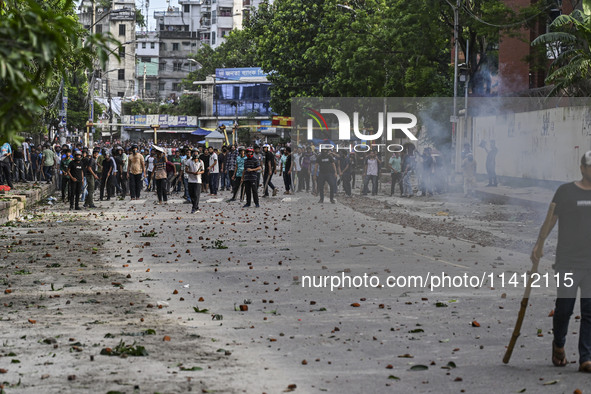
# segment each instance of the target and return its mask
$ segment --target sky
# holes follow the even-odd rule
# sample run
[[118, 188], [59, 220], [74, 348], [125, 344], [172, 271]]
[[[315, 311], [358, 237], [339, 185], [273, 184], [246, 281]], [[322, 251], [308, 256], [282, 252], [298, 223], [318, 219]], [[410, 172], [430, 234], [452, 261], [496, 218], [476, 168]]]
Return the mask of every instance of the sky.
[[[168, 4], [166, 0], [149, 0], [148, 31], [155, 31], [155, 22], [153, 17], [154, 11], [164, 11], [168, 8]], [[136, 0], [136, 7], [141, 9], [143, 14], [145, 14], [145, 0]], [[177, 0], [170, 0], [170, 6], [175, 7], [179, 6]]]

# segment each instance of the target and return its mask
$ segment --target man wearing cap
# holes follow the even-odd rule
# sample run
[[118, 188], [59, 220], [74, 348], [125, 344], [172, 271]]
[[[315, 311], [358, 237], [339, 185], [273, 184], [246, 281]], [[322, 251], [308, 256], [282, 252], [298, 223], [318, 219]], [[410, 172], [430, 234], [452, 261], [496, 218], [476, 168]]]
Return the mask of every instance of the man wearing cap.
[[324, 203], [324, 186], [325, 182], [328, 183], [330, 192], [330, 202], [334, 204], [336, 202], [334, 198], [336, 190], [336, 179], [337, 171], [334, 158], [329, 153], [327, 150], [322, 150], [316, 162], [316, 171], [318, 174], [317, 184], [319, 196], [320, 196], [319, 203]]
[[128, 157], [128, 163], [127, 170], [129, 182], [131, 200], [136, 200], [140, 198], [140, 194], [142, 189], [142, 180], [146, 175], [146, 171], [144, 158], [142, 154], [138, 152], [138, 147], [135, 143], [131, 147], [131, 153]]
[[62, 202], [65, 202], [66, 198], [66, 189], [68, 193], [68, 202], [70, 199], [70, 195], [69, 180], [68, 169], [69, 165], [73, 158], [72, 158], [70, 149], [66, 146], [66, 147], [62, 149], [63, 154], [60, 162], [61, 180], [61, 184]]
[[257, 173], [261, 168], [259, 160], [254, 156], [254, 149], [249, 147], [246, 151], [246, 159], [244, 163], [244, 171], [242, 176], [245, 189], [247, 203], [243, 207], [251, 207], [251, 201], [254, 199], [255, 207], [259, 207], [258, 191], [257, 182]]
[[199, 206], [200, 190], [202, 179], [201, 175], [204, 173], [204, 165], [199, 156], [199, 151], [197, 148], [193, 148], [191, 152], [191, 158], [185, 161], [185, 172], [188, 176], [188, 189], [190, 198], [192, 205], [192, 209], [191, 213], [196, 213], [200, 212]]
[[558, 238], [554, 268], [556, 272], [557, 284], [557, 296], [553, 318], [552, 364], [561, 368], [567, 365], [565, 346], [569, 322], [575, 305], [578, 288], [580, 287], [580, 302], [581, 318], [578, 347], [579, 353], [579, 372], [591, 373], [591, 220], [591, 151], [587, 151], [581, 158], [580, 170], [582, 175], [582, 180], [561, 185], [557, 190], [552, 201], [555, 205], [549, 228], [543, 225], [540, 234], [531, 254], [532, 263], [536, 264], [542, 256], [544, 241], [558, 220]]
[[78, 149], [74, 153], [74, 160], [70, 160], [66, 169], [66, 173], [69, 185], [69, 197], [70, 209], [80, 210], [79, 202], [80, 198], [80, 194], [82, 190], [83, 180], [83, 175], [82, 154]]

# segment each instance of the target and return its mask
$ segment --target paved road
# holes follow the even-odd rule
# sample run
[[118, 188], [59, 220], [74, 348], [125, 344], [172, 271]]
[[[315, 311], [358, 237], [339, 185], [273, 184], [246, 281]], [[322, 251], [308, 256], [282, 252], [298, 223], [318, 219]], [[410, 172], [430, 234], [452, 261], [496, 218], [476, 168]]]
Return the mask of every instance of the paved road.
[[[151, 193], [145, 200], [103, 203], [104, 216], [81, 214], [77, 217], [93, 223], [95, 233], [104, 241], [100, 255], [113, 275], [132, 277], [125, 284], [124, 293], [143, 294], [155, 307], [151, 311], [161, 324], [205, 339], [198, 344], [207, 350], [223, 349], [229, 353], [223, 365], [212, 363], [214, 371], [192, 372], [192, 378], [204, 381], [206, 387], [224, 392], [277, 393], [296, 385], [295, 392], [337, 392], [354, 393], [401, 392], [547, 392], [569, 392], [587, 387], [588, 377], [576, 372], [577, 363], [560, 370], [550, 365], [551, 319], [547, 316], [553, 307], [553, 288], [536, 289], [511, 364], [500, 363], [515, 322], [523, 287], [500, 286], [501, 275], [523, 274], [529, 267], [528, 255], [521, 250], [488, 246], [393, 223], [395, 215], [413, 213], [441, 225], [458, 221], [481, 232], [491, 225], [493, 235], [532, 241], [538, 228], [540, 212], [462, 200], [458, 197], [402, 200], [377, 197], [390, 203], [381, 215], [366, 216], [355, 209], [367, 199], [319, 205], [309, 194], [263, 200], [261, 208], [242, 209], [239, 203], [229, 204], [218, 199], [204, 203], [200, 214], [189, 215], [190, 206], [175, 198], [167, 206], [156, 206]], [[387, 287], [388, 276], [424, 276], [428, 275], [472, 276], [487, 279], [482, 286], [430, 290], [427, 286]], [[326, 287], [304, 287], [308, 277], [319, 279], [326, 277], [361, 277], [366, 274], [378, 278], [383, 287], [341, 286], [333, 290]], [[567, 355], [575, 362], [577, 321], [572, 323]], [[201, 351], [192, 345], [175, 351], [187, 354]], [[179, 391], [178, 376], [170, 375], [172, 391]], [[130, 375], [130, 381], [121, 380], [122, 387], [142, 378]], [[208, 309], [208, 313], [196, 313], [194, 308]], [[235, 311], [243, 303], [249, 311]], [[552, 262], [546, 259], [543, 264], [547, 271]]]

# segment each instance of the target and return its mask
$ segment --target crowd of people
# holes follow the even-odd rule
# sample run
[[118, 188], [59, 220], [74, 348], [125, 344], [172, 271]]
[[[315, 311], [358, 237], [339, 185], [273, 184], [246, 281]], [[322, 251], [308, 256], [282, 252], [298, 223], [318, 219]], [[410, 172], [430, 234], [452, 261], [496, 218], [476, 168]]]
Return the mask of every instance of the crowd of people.
[[411, 143], [406, 145], [404, 151], [395, 153], [386, 158], [384, 154], [375, 150], [365, 153], [325, 150], [320, 151], [312, 145], [292, 147], [288, 144], [240, 146], [224, 145], [219, 148], [177, 140], [154, 145], [150, 141], [103, 143], [96, 144], [93, 149], [85, 148], [82, 143], [34, 145], [29, 137], [20, 145], [4, 144], [0, 149], [0, 181], [13, 188], [12, 182], [54, 182], [63, 202], [68, 202], [71, 209], [81, 209], [80, 203], [87, 208], [95, 208], [94, 192], [98, 192], [98, 199], [108, 201], [113, 198], [137, 200], [143, 192], [155, 192], [158, 204], [167, 204], [170, 193], [181, 194], [187, 204], [192, 204], [192, 212], [199, 212], [199, 196], [204, 193], [214, 197], [225, 191], [232, 192], [228, 202], [246, 199], [245, 206], [260, 206], [258, 192], [260, 188], [264, 198], [277, 195], [278, 189], [272, 179], [277, 174], [283, 182], [284, 195], [305, 191], [319, 197], [319, 203], [324, 202], [325, 187], [333, 204], [339, 187], [349, 198], [358, 183], [362, 195], [376, 195], [380, 184], [389, 172], [390, 195], [394, 195], [397, 186], [401, 197], [424, 196], [447, 192], [447, 169], [441, 155], [426, 147], [420, 155]]

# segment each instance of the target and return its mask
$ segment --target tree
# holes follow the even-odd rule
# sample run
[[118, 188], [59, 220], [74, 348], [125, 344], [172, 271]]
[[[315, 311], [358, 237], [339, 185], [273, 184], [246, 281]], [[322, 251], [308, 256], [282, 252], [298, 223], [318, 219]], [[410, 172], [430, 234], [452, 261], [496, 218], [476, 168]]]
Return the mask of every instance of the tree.
[[75, 70], [92, 69], [93, 62], [96, 57], [104, 64], [109, 54], [108, 43], [119, 43], [109, 35], [96, 34], [91, 35], [78, 23], [75, 13], [75, 5], [73, 0], [54, 0], [39, 2], [32, 0], [20, 0], [12, 2], [0, 2], [0, 140], [14, 141], [18, 139], [18, 133], [35, 128], [40, 128], [39, 121], [50, 105], [49, 101], [58, 95], [50, 95], [58, 90], [62, 80], [67, 80]]
[[234, 67], [252, 67], [257, 66], [256, 53], [254, 43], [249, 30], [233, 30], [222, 44], [215, 49], [208, 45], [204, 45], [191, 58], [197, 61], [202, 66], [189, 74], [183, 82], [184, 88], [188, 90], [195, 90], [196, 89], [192, 82], [206, 80], [207, 77], [215, 73], [215, 68]]
[[548, 52], [552, 53], [554, 60], [550, 65], [549, 72], [545, 82], [554, 85], [549, 95], [562, 94], [570, 96], [588, 96], [591, 92], [591, 51], [590, 47], [591, 39], [591, 1], [584, 1], [584, 12], [575, 9], [570, 15], [561, 15], [554, 20], [549, 27], [551, 31], [538, 37], [532, 42], [532, 46], [541, 45], [546, 46]]
[[135, 11], [135, 15], [136, 25], [140, 28], [145, 28], [146, 26], [146, 20], [144, 16], [139, 8], [136, 8]]

